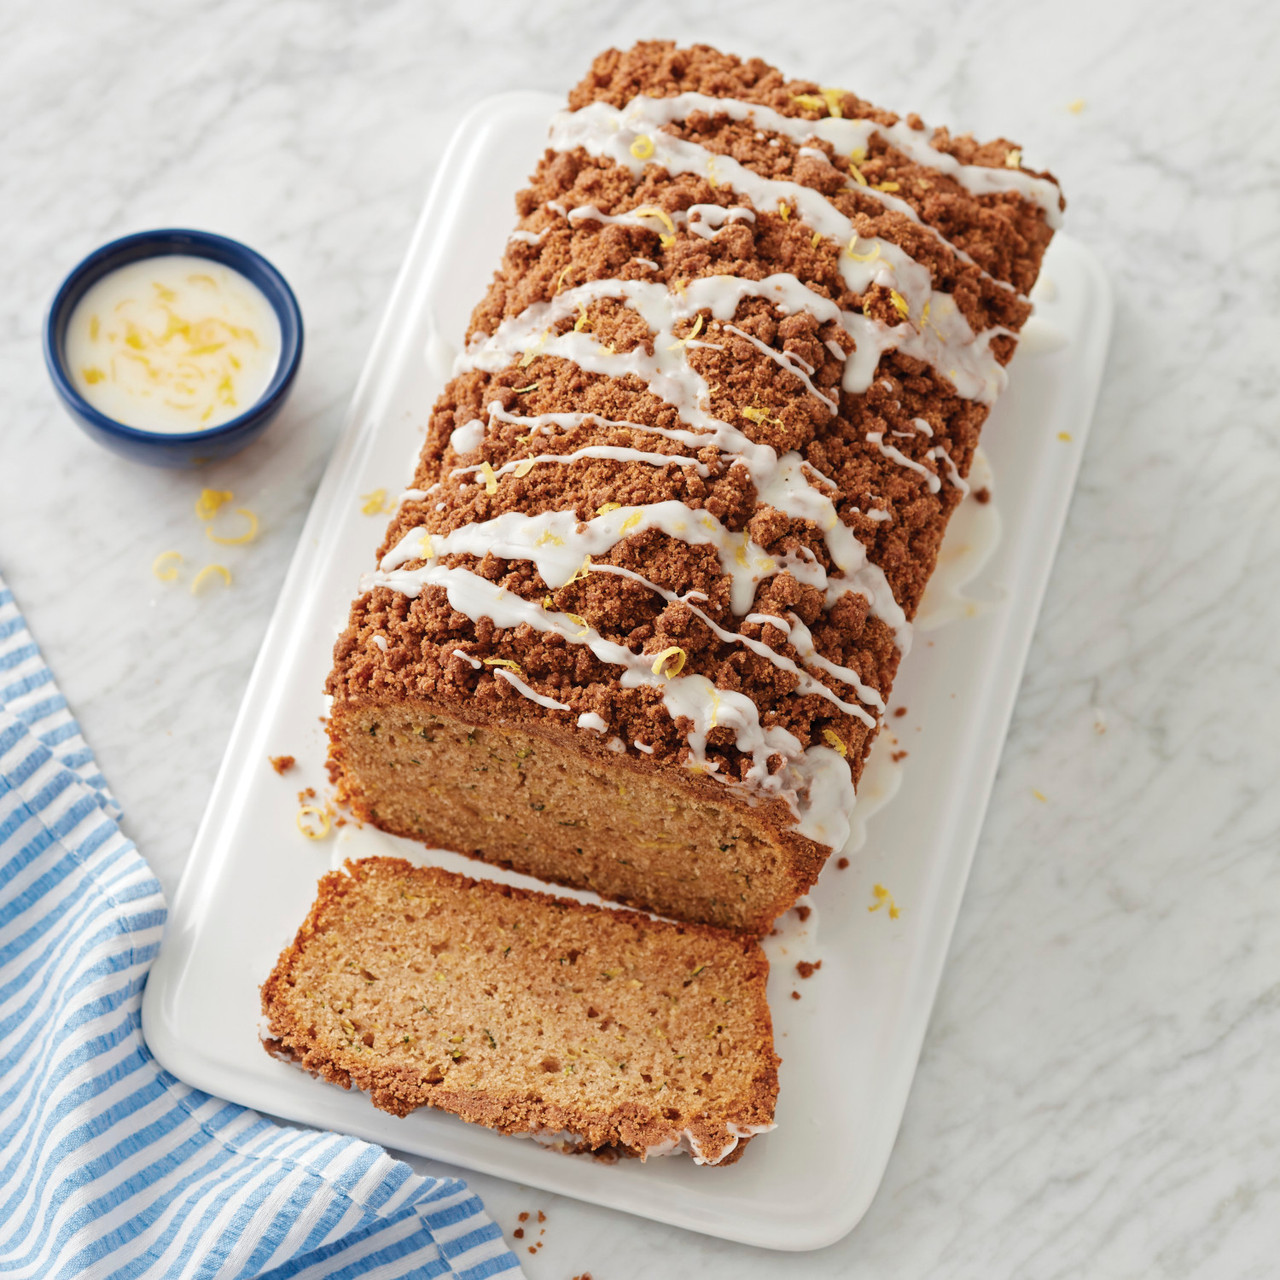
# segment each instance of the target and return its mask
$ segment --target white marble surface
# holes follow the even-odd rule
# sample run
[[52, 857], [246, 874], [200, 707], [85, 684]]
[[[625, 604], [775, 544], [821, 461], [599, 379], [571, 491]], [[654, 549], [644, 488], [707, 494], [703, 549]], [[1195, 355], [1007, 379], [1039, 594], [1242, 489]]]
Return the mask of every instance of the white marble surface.
[[[523, 1208], [548, 1212], [543, 1250], [522, 1256], [529, 1277], [935, 1277], [1273, 1276], [1280, 1247], [1280, 797], [1279, 384], [1280, 10], [1239, 0], [1213, 7], [1131, 0], [1052, 6], [1002, 0], [881, 6], [739, 3], [721, 23], [667, 0], [624, 11], [602, 3], [337, 5], [304, 1], [57, 2], [0, 8], [0, 386], [0, 562], [126, 809], [129, 829], [171, 893], [176, 884], [287, 561], [447, 132], [474, 96], [511, 86], [564, 90], [598, 48], [654, 34], [707, 39], [982, 134], [1005, 132], [1060, 175], [1071, 202], [1067, 225], [1111, 267], [1118, 302], [1113, 357], [904, 1128], [878, 1199], [858, 1230], [829, 1250], [786, 1256], [748, 1250], [484, 1178], [472, 1179], [506, 1230]], [[296, 286], [309, 326], [306, 363], [287, 413], [263, 442], [199, 479], [118, 462], [78, 433], [53, 402], [37, 348], [41, 314], [63, 271], [110, 236], [165, 223], [203, 226], [245, 239], [273, 258]], [[202, 563], [209, 550], [191, 508], [201, 483], [228, 488], [263, 515], [263, 538], [225, 553], [236, 585], [198, 599], [156, 583], [148, 566], [167, 547]]]

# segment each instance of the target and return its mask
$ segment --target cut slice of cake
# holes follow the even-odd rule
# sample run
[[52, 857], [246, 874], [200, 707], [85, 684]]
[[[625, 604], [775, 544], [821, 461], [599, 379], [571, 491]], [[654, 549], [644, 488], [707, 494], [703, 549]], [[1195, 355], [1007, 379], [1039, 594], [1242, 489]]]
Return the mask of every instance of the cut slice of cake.
[[475, 311], [456, 373], [436, 404], [414, 478], [338, 645], [329, 682], [331, 759], [340, 789], [360, 817], [389, 830], [667, 915], [760, 934], [814, 882], [828, 854], [846, 840], [855, 790], [951, 513], [960, 501], [982, 425], [1001, 388], [1063, 200], [1051, 176], [1025, 169], [1015, 144], [952, 137], [859, 99], [711, 49], [654, 42], [601, 55], [551, 127], [550, 147], [517, 203], [521, 218], [487, 294]]
[[738, 1159], [750, 1137], [772, 1128], [778, 1067], [765, 991], [768, 963], [756, 942], [717, 929], [656, 921], [634, 912], [605, 909], [388, 858], [368, 858], [324, 877], [310, 913], [261, 990], [270, 1036], [266, 1047], [325, 1079], [367, 1092], [376, 1106], [399, 1116], [428, 1105], [505, 1133], [532, 1137], [565, 1150], [645, 1157], [685, 1150], [700, 1163], [721, 1164]]

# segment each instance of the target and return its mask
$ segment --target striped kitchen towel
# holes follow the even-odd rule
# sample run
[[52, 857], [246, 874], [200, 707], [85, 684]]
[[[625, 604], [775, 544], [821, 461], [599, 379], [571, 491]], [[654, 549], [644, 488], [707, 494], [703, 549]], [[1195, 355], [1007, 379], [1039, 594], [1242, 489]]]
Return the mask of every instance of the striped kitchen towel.
[[158, 948], [166, 913], [160, 885], [117, 824], [118, 808], [0, 576], [0, 1275], [7, 1277], [157, 1277], [460, 1277], [520, 1276], [519, 1265], [481, 1203], [460, 1180], [419, 1176], [375, 1146], [351, 1138], [287, 1127], [188, 1087], [154, 1063], [142, 1038], [140, 1007], [147, 972]]

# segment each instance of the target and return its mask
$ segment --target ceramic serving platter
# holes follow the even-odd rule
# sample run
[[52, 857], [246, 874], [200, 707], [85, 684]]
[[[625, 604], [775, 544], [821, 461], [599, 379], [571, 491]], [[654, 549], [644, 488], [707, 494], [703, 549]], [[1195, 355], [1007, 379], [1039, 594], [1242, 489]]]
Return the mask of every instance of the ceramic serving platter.
[[[863, 795], [899, 793], [865, 822], [865, 841], [842, 870], [833, 857], [813, 893], [807, 921], [791, 913], [771, 941], [770, 995], [782, 1067], [776, 1131], [753, 1142], [741, 1162], [725, 1168], [700, 1167], [684, 1157], [608, 1164], [562, 1155], [425, 1109], [401, 1120], [267, 1055], [261, 1047], [258, 987], [309, 908], [319, 876], [345, 858], [388, 852], [518, 884], [535, 882], [351, 824], [316, 842], [304, 837], [296, 823], [299, 787], [325, 788], [322, 684], [361, 573], [369, 568], [386, 517], [364, 515], [365, 495], [382, 488], [394, 496], [408, 482], [434, 399], [514, 223], [513, 196], [540, 156], [555, 101], [538, 93], [487, 99], [460, 126], [446, 154], [358, 386], [347, 424], [313, 503], [177, 895], [144, 1002], [144, 1032], [159, 1062], [194, 1086], [261, 1110], [709, 1234], [776, 1249], [813, 1249], [837, 1240], [856, 1224], [875, 1195], [899, 1127], [1088, 430], [1110, 332], [1107, 282], [1092, 255], [1066, 235], [1055, 238], [1037, 294], [1037, 312], [984, 436], [1002, 534], [946, 627], [918, 638], [894, 689], [892, 731], [909, 755], [886, 776], [887, 737]], [[976, 525], [953, 524], [946, 552], [961, 560]], [[267, 757], [295, 755], [298, 767], [278, 777]], [[899, 911], [875, 910], [877, 884], [890, 894]], [[794, 963], [821, 959], [821, 970], [802, 982]]]

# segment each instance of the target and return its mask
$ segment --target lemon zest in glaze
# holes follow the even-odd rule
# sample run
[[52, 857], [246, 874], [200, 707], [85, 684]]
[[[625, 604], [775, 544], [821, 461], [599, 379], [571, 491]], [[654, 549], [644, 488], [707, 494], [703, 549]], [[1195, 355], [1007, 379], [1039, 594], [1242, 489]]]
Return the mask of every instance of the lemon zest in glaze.
[[190, 589], [192, 594], [198, 594], [204, 582], [211, 576], [215, 574], [221, 576], [225, 585], [231, 585], [232, 576], [229, 570], [223, 565], [215, 563], [207, 565], [199, 571], [193, 580]]
[[687, 652], [679, 646], [671, 646], [655, 656], [652, 666], [652, 670], [655, 675], [661, 675], [667, 678], [678, 676], [685, 666], [687, 659]]
[[655, 148], [652, 138], [648, 135], [639, 135], [632, 142], [629, 149], [631, 154], [637, 159], [643, 161], [648, 159], [654, 154]]
[[481, 660], [483, 665], [505, 668], [522, 677], [525, 674], [519, 664], [512, 660], [501, 658], [485, 658]]
[[434, 558], [433, 544], [430, 536], [425, 529], [420, 531], [419, 558], [426, 560]]
[[811, 246], [817, 248], [821, 242], [822, 237], [820, 232], [815, 231], [811, 239]]
[[675, 350], [694, 340], [701, 331], [703, 324], [703, 318], [700, 312], [696, 318], [694, 326], [688, 335], [684, 338], [679, 338], [673, 343], [668, 346], [667, 350]]
[[490, 496], [495, 495], [498, 491], [498, 480], [493, 468], [488, 461], [481, 462], [480, 471], [484, 484], [486, 492]]
[[[328, 836], [332, 827], [328, 813], [317, 805], [307, 804], [300, 807], [296, 816], [296, 824], [303, 835], [312, 840], [321, 840]], [[316, 821], [314, 826], [306, 820], [313, 817]]]
[[876, 899], [875, 903], [868, 907], [868, 912], [875, 912], [887, 904], [889, 918], [898, 919], [901, 913], [895, 902], [891, 893], [881, 884], [874, 884], [873, 893]]
[[203, 521], [211, 520], [219, 509], [233, 499], [233, 491], [220, 491], [204, 488], [195, 503], [195, 511], [198, 518]]
[[537, 459], [531, 459], [524, 460], [517, 464], [513, 471], [513, 475], [517, 478], [522, 478], [530, 473], [536, 464]]
[[574, 332], [581, 332], [588, 328], [590, 322], [585, 303], [579, 302], [578, 307], [579, 313], [573, 327]]
[[87, 384], [92, 385], [105, 380], [106, 375], [101, 369], [94, 366], [89, 366], [82, 369], [82, 375]]
[[583, 629], [579, 634], [578, 639], [586, 635], [589, 631], [589, 625], [585, 618], [580, 615], [567, 612], [563, 615]]
[[237, 508], [234, 513], [246, 518], [250, 525], [244, 533], [236, 537], [223, 537], [215, 534], [211, 525], [206, 525], [206, 534], [209, 539], [220, 545], [230, 546], [247, 544], [255, 539], [259, 530], [259, 524], [258, 517], [249, 508]]
[[596, 514], [599, 516], [605, 515], [614, 510], [620, 509], [622, 504], [615, 502], [607, 502], [596, 509]]
[[707, 180], [709, 184], [713, 189], [717, 189], [721, 185], [716, 175], [715, 158], [713, 155], [707, 162]]
[[816, 94], [792, 95], [792, 101], [806, 110], [821, 111], [827, 104], [825, 98]]
[[1020, 148], [1014, 148], [1009, 151], [1006, 156], [1005, 163], [1006, 167], [1012, 169], [1020, 169], [1022, 154]]
[[623, 534], [627, 533], [630, 529], [637, 527], [642, 521], [642, 513], [637, 511], [627, 518], [622, 524], [619, 529], [619, 533]]
[[[525, 368], [535, 360], [547, 339], [547, 331], [543, 331], [529, 346], [524, 352], [519, 363], [519, 368]], [[559, 293], [559, 284], [555, 292]]]
[[634, 216], [641, 218], [654, 217], [660, 220], [670, 235], [674, 236], [676, 229], [674, 222], [668, 213], [659, 206], [652, 204], [639, 206], [633, 210]]
[[380, 488], [361, 496], [362, 505], [361, 509], [363, 514], [370, 516], [382, 514], [392, 509], [392, 505], [387, 500], [387, 492], [385, 488]]
[[590, 555], [586, 555], [581, 566], [565, 583], [566, 586], [573, 583], [584, 579], [590, 574], [592, 561]]
[[1078, 115], [1084, 110], [1086, 103], [1084, 99], [1080, 98], [1074, 100], [1067, 105], [1067, 110], [1073, 114]]
[[847, 756], [848, 748], [842, 739], [831, 728], [824, 728], [822, 732], [822, 737], [831, 747], [837, 751], [842, 758]]
[[549, 544], [560, 546], [564, 546], [564, 540], [548, 529], [539, 537], [535, 545], [540, 546]]
[[181, 553], [175, 550], [161, 552], [152, 562], [152, 571], [156, 578], [164, 582], [171, 582], [177, 579], [179, 572], [178, 565], [182, 563], [184, 558]]
[[860, 254], [855, 250], [860, 237], [855, 233], [845, 250], [846, 255], [855, 261], [862, 262], [870, 262], [876, 260], [879, 256], [880, 251], [878, 242], [873, 244], [871, 250], [865, 254]]
[[908, 302], [897, 290], [890, 290], [891, 300], [895, 308], [903, 318], [909, 317], [910, 309]]
[[836, 88], [822, 88], [820, 92], [830, 115], [834, 118], [842, 118], [843, 112], [843, 100], [846, 95], [846, 91]]

